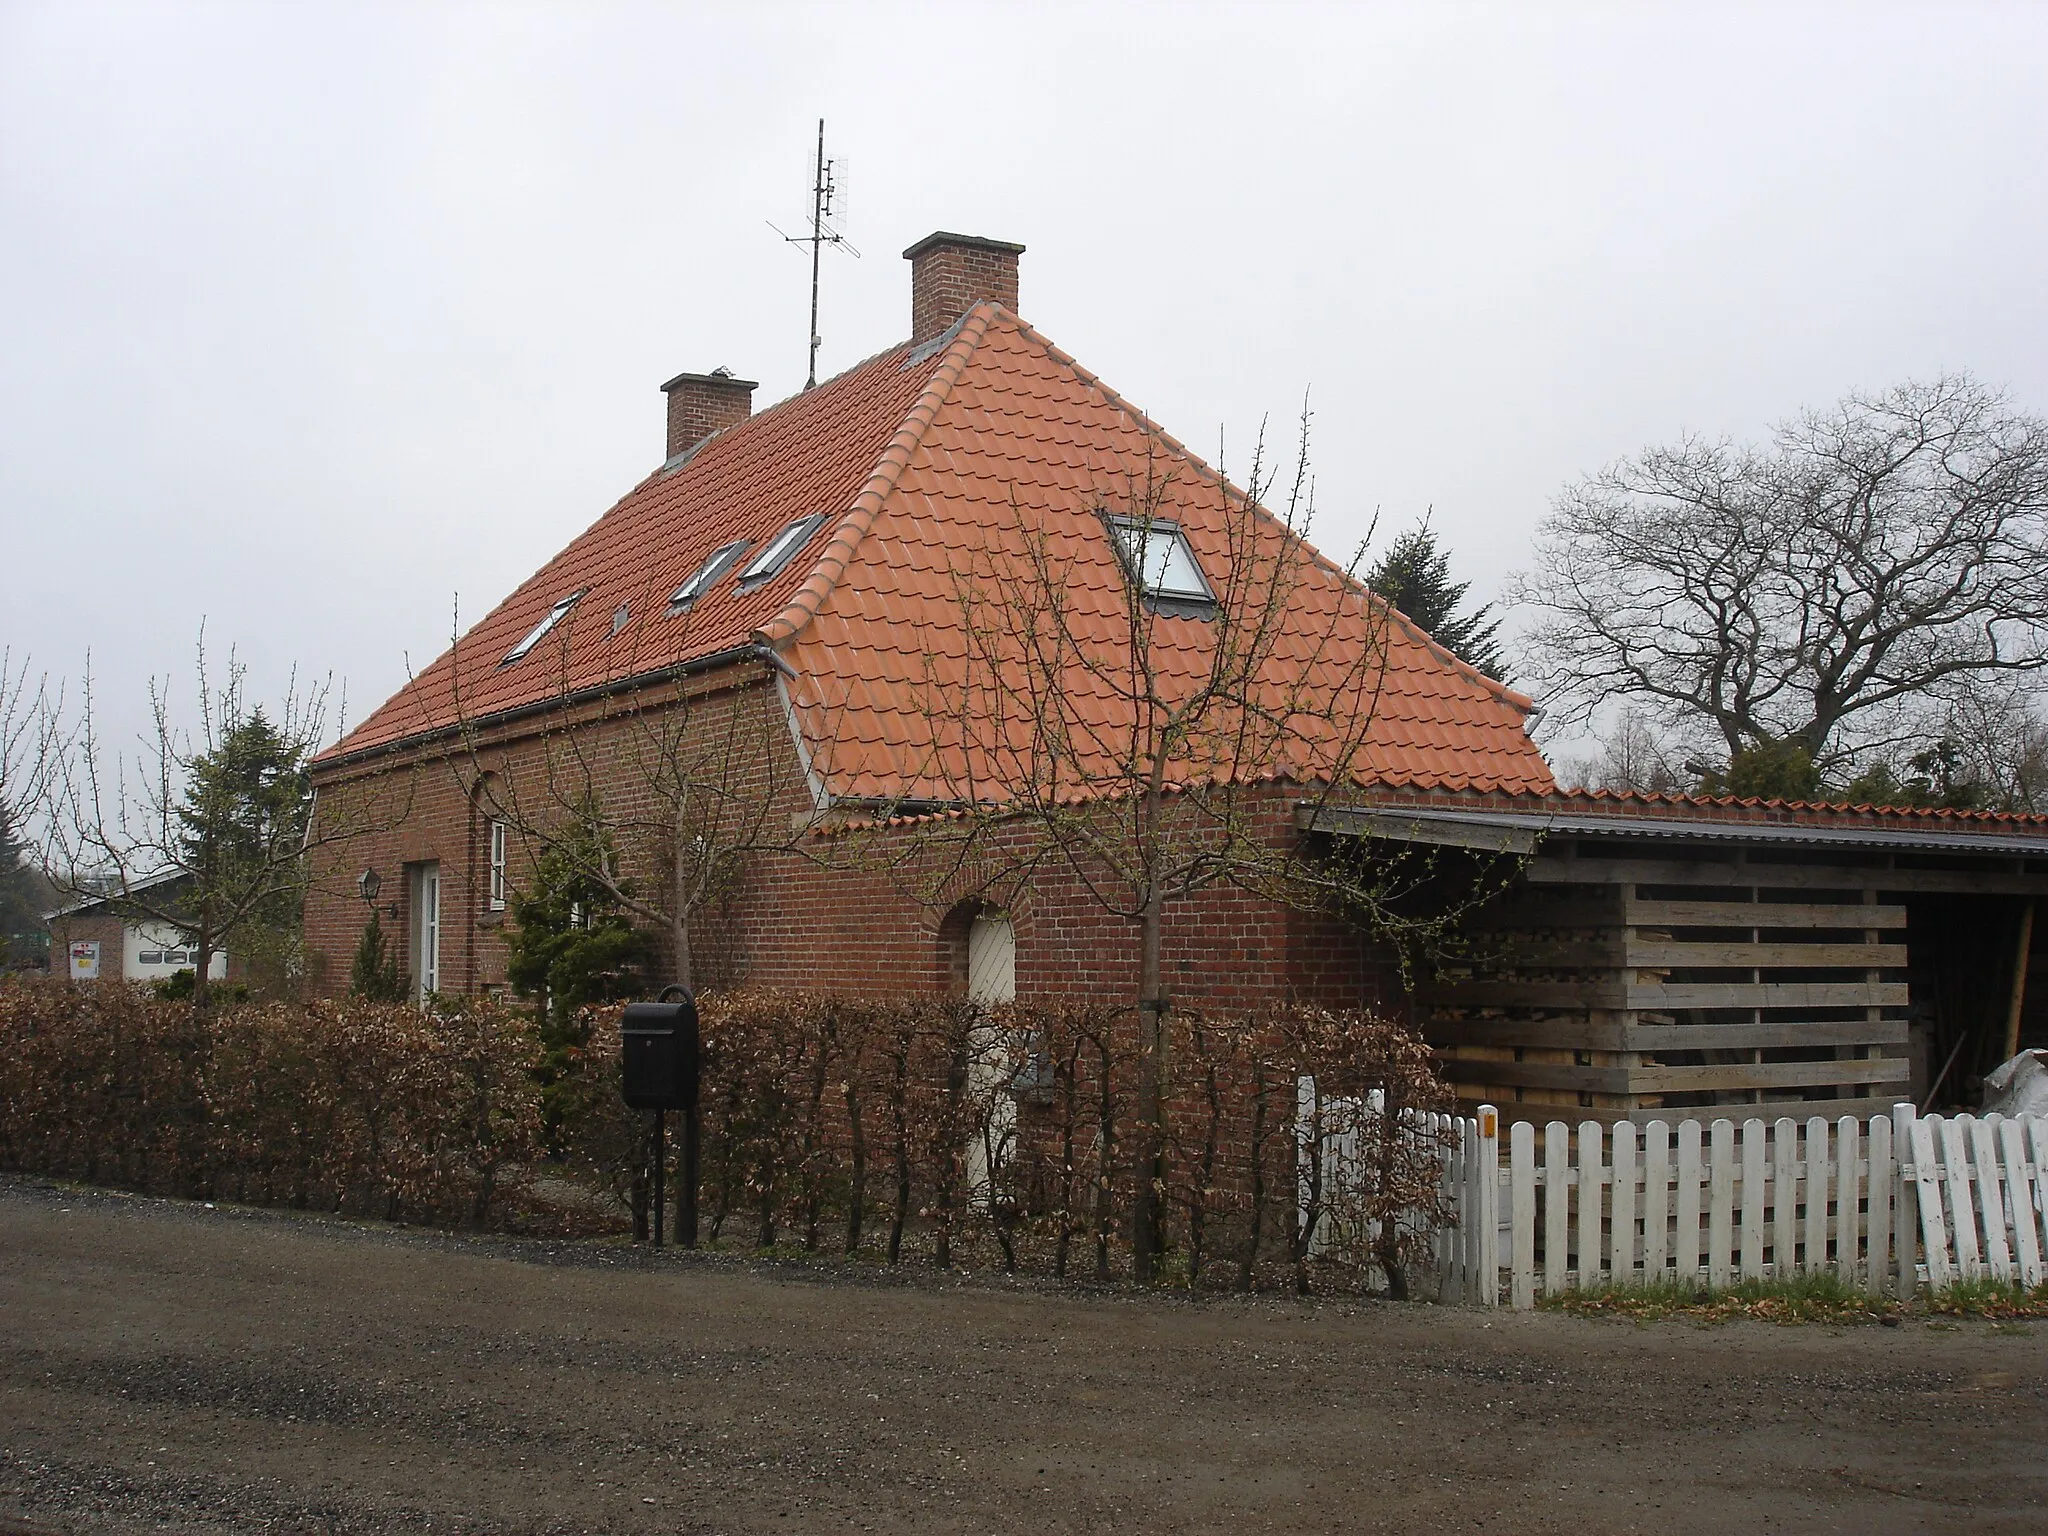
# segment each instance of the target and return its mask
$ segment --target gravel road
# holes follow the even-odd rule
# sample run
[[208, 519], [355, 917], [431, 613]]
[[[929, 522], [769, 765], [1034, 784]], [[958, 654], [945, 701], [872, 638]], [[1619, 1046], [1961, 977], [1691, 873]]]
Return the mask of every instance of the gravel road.
[[1061, 1292], [988, 1278], [888, 1277], [579, 1244], [456, 1239], [317, 1218], [144, 1200], [0, 1178], [0, 1532], [984, 1532], [2048, 1530], [2048, 1337], [2023, 1325], [1909, 1323], [1897, 1329], [1626, 1323], [1337, 1301], [1193, 1300]]

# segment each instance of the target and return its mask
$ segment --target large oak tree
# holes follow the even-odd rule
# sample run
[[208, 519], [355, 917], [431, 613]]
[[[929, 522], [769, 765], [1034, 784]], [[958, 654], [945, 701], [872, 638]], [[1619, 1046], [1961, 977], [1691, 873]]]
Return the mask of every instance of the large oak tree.
[[1629, 702], [1696, 747], [1717, 742], [1732, 760], [1761, 749], [1797, 751], [1825, 777], [1840, 778], [1853, 760], [1896, 756], [1941, 739], [1960, 699], [2048, 667], [2048, 425], [1968, 376], [1949, 376], [1845, 400], [1782, 425], [1763, 448], [1689, 438], [1618, 462], [1563, 491], [1540, 531], [1535, 565], [1513, 592], [1539, 614], [1524, 643], [1525, 670], [1564, 722], [1589, 722], [1613, 701]]

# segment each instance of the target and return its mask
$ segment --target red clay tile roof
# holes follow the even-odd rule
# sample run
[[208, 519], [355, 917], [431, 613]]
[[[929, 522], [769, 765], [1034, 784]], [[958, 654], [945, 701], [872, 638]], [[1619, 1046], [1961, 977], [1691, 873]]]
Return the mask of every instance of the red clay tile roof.
[[[815, 774], [834, 797], [951, 799], [969, 777], [985, 785], [1002, 766], [959, 721], [968, 639], [960, 596], [964, 582], [1016, 570], [1028, 528], [1040, 531], [1064, 564], [1063, 592], [1076, 629], [1093, 642], [1111, 643], [1125, 609], [1123, 572], [1097, 510], [1151, 467], [1173, 475], [1160, 516], [1178, 520], [1213, 584], [1225, 574], [1233, 513], [1220, 481], [1188, 451], [1005, 309], [983, 303], [935, 346], [895, 349], [711, 439], [682, 465], [648, 478], [409, 686], [325, 756], [329, 759], [446, 726], [460, 704], [473, 717], [534, 704], [574, 690], [759, 643], [773, 647], [796, 674], [788, 685]], [[1351, 675], [1360, 652], [1385, 636], [1365, 751], [1352, 765], [1364, 782], [1452, 790], [1551, 792], [1551, 773], [1523, 728], [1530, 702], [1452, 657], [1317, 555], [1306, 564], [1267, 681], [1277, 691]], [[740, 597], [729, 574], [690, 615], [664, 619], [665, 600], [716, 547], [739, 537], [759, 546], [792, 518], [821, 510], [833, 515], [801, 556], [764, 588]], [[1161, 613], [1154, 621], [1186, 678], [1202, 669], [1213, 624]], [[1308, 728], [1287, 760], [1259, 764], [1257, 776], [1312, 780], [1329, 765], [1332, 731]], [[500, 669], [497, 662], [564, 595], [590, 589], [568, 621], [523, 662]], [[1120, 722], [1116, 692], [1074, 679], [1082, 723], [1111, 732]], [[1288, 536], [1263, 514], [1250, 523], [1252, 547], [1268, 557]], [[631, 616], [616, 640], [606, 634], [621, 601]]]
[[[464, 716], [474, 719], [746, 646], [755, 628], [784, 608], [826, 549], [830, 523], [774, 579], [749, 593], [739, 593], [736, 566], [684, 615], [666, 617], [668, 600], [713, 551], [734, 540], [747, 540], [751, 556], [795, 517], [857, 506], [884, 447], [912, 415], [949, 358], [944, 351], [907, 365], [908, 347], [895, 348], [706, 440], [676, 468], [666, 465], [645, 479], [421, 673], [321, 757], [324, 761], [443, 728]], [[501, 668], [499, 662], [561, 598], [588, 588], [578, 606], [521, 662]], [[628, 605], [627, 625], [613, 636], [612, 619], [621, 603]]]

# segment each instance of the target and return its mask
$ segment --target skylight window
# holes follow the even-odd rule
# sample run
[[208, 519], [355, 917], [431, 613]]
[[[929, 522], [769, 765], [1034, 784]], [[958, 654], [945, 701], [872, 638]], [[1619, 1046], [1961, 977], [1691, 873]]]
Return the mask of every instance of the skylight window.
[[1146, 595], [1175, 602], [1214, 603], [1214, 594], [1179, 524], [1167, 520], [1112, 517], [1107, 520], [1128, 570], [1141, 586]]
[[508, 666], [522, 659], [574, 608], [588, 589], [580, 589], [556, 603], [547, 615], [514, 647], [502, 659], [500, 666]]
[[744, 588], [765, 582], [781, 571], [792, 558], [826, 521], [826, 514], [821, 513], [798, 519], [787, 525], [741, 573], [740, 586]]
[[685, 611], [709, 591], [749, 547], [745, 541], [735, 541], [713, 551], [703, 564], [671, 597], [668, 609], [670, 616]]

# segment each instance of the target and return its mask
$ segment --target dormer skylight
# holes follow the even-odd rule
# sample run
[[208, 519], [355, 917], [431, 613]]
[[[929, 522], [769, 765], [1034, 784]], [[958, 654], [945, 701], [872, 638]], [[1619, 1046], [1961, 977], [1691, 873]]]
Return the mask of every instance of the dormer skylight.
[[587, 588], [581, 589], [558, 601], [544, 618], [515, 646], [501, 659], [500, 667], [512, 665], [524, 657], [567, 615], [587, 592]]
[[1215, 596], [1180, 526], [1171, 520], [1110, 516], [1106, 519], [1127, 570], [1146, 596], [1177, 603], [1214, 604]]
[[671, 616], [684, 612], [708, 592], [748, 548], [746, 541], [734, 541], [714, 550], [703, 564], [671, 597], [667, 611]]
[[780, 572], [827, 520], [827, 514], [819, 513], [795, 520], [778, 533], [741, 574], [740, 585], [742, 590], [765, 582]]

